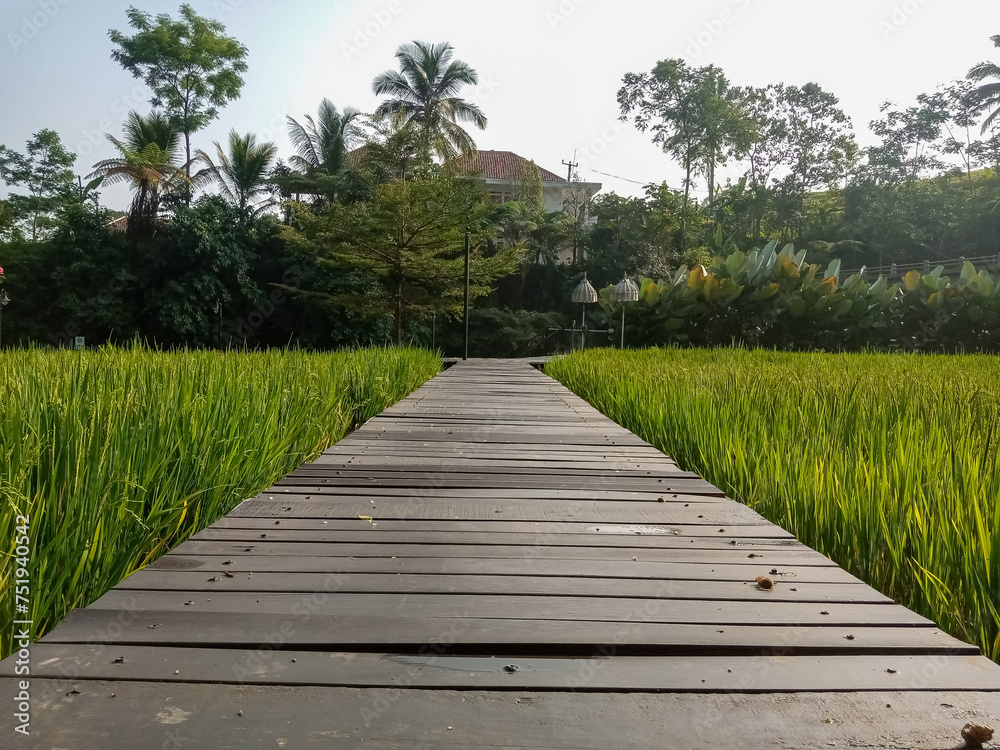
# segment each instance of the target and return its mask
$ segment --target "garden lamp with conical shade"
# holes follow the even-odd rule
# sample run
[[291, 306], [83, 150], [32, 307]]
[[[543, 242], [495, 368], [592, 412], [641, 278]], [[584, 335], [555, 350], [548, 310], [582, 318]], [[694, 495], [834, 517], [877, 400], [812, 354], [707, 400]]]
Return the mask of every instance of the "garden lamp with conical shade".
[[626, 304], [638, 302], [639, 296], [639, 291], [637, 286], [626, 276], [622, 282], [615, 286], [611, 293], [611, 301], [622, 305], [621, 348], [624, 349], [625, 326], [625, 320]]
[[585, 349], [586, 343], [586, 305], [596, 303], [598, 299], [597, 293], [593, 286], [589, 282], [585, 273], [584, 278], [572, 294], [572, 302], [582, 305], [582, 348]]

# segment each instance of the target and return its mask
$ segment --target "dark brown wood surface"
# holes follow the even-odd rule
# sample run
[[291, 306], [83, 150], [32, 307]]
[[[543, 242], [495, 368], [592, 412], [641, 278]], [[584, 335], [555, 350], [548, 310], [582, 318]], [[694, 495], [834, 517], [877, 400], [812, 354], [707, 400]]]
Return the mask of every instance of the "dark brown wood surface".
[[[19, 746], [45, 748], [478, 748], [957, 747], [966, 721], [1000, 722], [1000, 668], [919, 615], [902, 608], [619, 426], [525, 362], [473, 361], [452, 367], [330, 449], [68, 618], [32, 649], [32, 739]], [[9, 708], [18, 687], [14, 660], [0, 662], [0, 747], [17, 747]], [[758, 575], [775, 581], [770, 591], [757, 586]]]

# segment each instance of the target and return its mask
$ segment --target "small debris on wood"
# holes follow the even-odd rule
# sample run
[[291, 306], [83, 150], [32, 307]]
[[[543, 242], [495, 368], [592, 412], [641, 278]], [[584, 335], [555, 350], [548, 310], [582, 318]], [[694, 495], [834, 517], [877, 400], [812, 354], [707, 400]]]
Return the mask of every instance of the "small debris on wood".
[[519, 671], [519, 667], [516, 665], [510, 664], [503, 667], [504, 671], [508, 673], [514, 673]]
[[886, 673], [891, 674], [897, 674], [897, 670], [891, 668], [887, 668], [889, 669], [886, 669]]
[[155, 623], [157, 624], [152, 624], [147, 626], [147, 629], [155, 629], [161, 626], [160, 625], [159, 623]]
[[827, 611], [822, 611], [821, 610], [820, 615], [828, 616], [830, 613]]
[[67, 697], [71, 696], [80, 695], [80, 691], [79, 691], [74, 688], [74, 689], [66, 693]]
[[758, 576], [756, 579], [757, 587], [761, 590], [767, 591], [773, 589], [775, 584], [773, 580], [765, 576]]
[[658, 502], [660, 503], [664, 503], [666, 502], [666, 498], [661, 496], [661, 497], [658, 498]]
[[125, 657], [118, 657], [112, 662], [115, 664], [122, 664], [126, 661]]
[[224, 573], [225, 577], [232, 578], [234, 577], [234, 574], [228, 571], [225, 571]]
[[180, 672], [179, 670], [175, 670], [174, 674], [179, 676]]
[[848, 640], [852, 641], [856, 639], [856, 636], [850, 634], [845, 636], [845, 639]]
[[209, 582], [216, 582], [219, 580], [218, 577], [213, 576], [206, 580]]
[[980, 748], [983, 744], [992, 740], [994, 733], [994, 729], [990, 726], [982, 724], [968, 723], [963, 728], [960, 734], [970, 748]]
[[243, 711], [241, 710], [239, 710], [237, 715], [239, 716], [243, 716]]
[[233, 563], [233, 560], [227, 560], [221, 564], [225, 566], [234, 564]]

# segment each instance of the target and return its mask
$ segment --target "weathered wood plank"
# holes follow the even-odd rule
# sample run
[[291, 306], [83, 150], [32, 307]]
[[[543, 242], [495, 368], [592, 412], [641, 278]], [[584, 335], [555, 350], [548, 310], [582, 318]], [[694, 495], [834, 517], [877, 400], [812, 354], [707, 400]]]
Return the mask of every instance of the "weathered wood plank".
[[[389, 573], [339, 573], [336, 582], [338, 593], [356, 593], [532, 595], [583, 597], [752, 601], [814, 602], [819, 603], [876, 603], [891, 604], [892, 600], [862, 583], [783, 585], [766, 592], [760, 590], [753, 581], [674, 581], [666, 589], [660, 580], [567, 577]], [[146, 570], [131, 576], [118, 585], [114, 590], [128, 590], [190, 592], [213, 592], [220, 591], [304, 593], [323, 591], [329, 574], [258, 572], [249, 577], [234, 565], [224, 566], [214, 574]]]
[[[682, 747], [691, 750], [748, 747], [770, 750], [840, 747], [873, 750], [889, 747], [935, 750], [959, 746], [961, 726], [973, 719], [995, 724], [1000, 717], [995, 694], [961, 692], [902, 693], [895, 691], [852, 694], [816, 693], [774, 697], [766, 695], [704, 695], [543, 692], [467, 692], [458, 697], [454, 691], [185, 684], [143, 682], [53, 681], [38, 696], [31, 743], [44, 748], [211, 748], [215, 750], [268, 750], [279, 747], [313, 750], [427, 748], [450, 750], [506, 747], [524, 750], [604, 750], [623, 746], [644, 750]], [[11, 737], [13, 719], [8, 711], [0, 714], [0, 733]], [[108, 721], [110, 713], [128, 720]]]
[[293, 611], [282, 614], [245, 614], [235, 618], [231, 612], [152, 610], [140, 609], [138, 598], [122, 601], [131, 608], [75, 610], [40, 643], [62, 643], [158, 645], [185, 647], [256, 648], [269, 644], [289, 648], [361, 651], [503, 655], [593, 656], [612, 646], [615, 655], [779, 655], [836, 654], [977, 656], [980, 651], [933, 628], [889, 625], [816, 627], [809, 625], [718, 625], [663, 623], [636, 620], [626, 623], [606, 621], [576, 622], [553, 620], [412, 617], [397, 613], [388, 616], [320, 615], [313, 609], [324, 594], [301, 596]]
[[[1000, 693], [993, 674], [995, 665], [983, 657], [951, 656], [939, 657], [891, 655], [882, 659], [854, 656], [609, 657], [595, 654], [593, 658], [489, 657], [332, 652], [177, 648], [133, 646], [92, 646], [81, 648], [63, 644], [38, 644], [34, 679], [62, 679], [122, 681], [154, 680], [166, 683], [195, 683], [328, 686], [333, 687], [388, 687], [408, 689], [490, 690], [619, 691], [689, 693], [788, 693], [842, 691], [983, 691]], [[14, 677], [13, 669], [0, 664], [0, 677]]]
[[[596, 622], [630, 623], [641, 617], [644, 622], [682, 624], [796, 626], [811, 625], [824, 628], [878, 626], [928, 627], [934, 623], [904, 608], [879, 604], [804, 603], [765, 599], [767, 591], [754, 601], [699, 600], [669, 599], [673, 582], [660, 582], [662, 596], [645, 599], [574, 597], [569, 596], [380, 594], [376, 593], [342, 594], [334, 578], [311, 608], [318, 616], [401, 617], [463, 620], [467, 619], [560, 620], [577, 624]], [[113, 589], [89, 606], [89, 610], [120, 610], [132, 608], [186, 613], [219, 612], [251, 614], [290, 615], [309, 595], [228, 591], [202, 592], [148, 591]]]
[[537, 558], [488, 558], [476, 559], [432, 557], [417, 558], [369, 557], [329, 557], [263, 554], [264, 548], [248, 545], [226, 555], [187, 555], [182, 547], [158, 560], [143, 570], [195, 570], [257, 572], [340, 573], [399, 573], [457, 575], [507, 575], [644, 579], [661, 580], [731, 581], [754, 581], [757, 575], [768, 574], [781, 586], [797, 587], [801, 583], [857, 583], [857, 579], [835, 565], [770, 567], [767, 556], [752, 565], [728, 565], [696, 563], [584, 560]]

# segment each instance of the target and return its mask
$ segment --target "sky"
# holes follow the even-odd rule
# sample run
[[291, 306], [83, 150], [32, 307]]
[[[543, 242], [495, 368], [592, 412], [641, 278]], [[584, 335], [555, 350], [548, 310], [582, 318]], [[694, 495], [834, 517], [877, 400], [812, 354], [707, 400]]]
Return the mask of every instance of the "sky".
[[[370, 112], [379, 104], [370, 86], [377, 73], [396, 68], [394, 53], [400, 44], [415, 40], [451, 42], [458, 57], [478, 70], [481, 85], [466, 92], [489, 116], [488, 130], [472, 133], [481, 149], [510, 150], [562, 175], [576, 153], [579, 177], [624, 195], [639, 195], [650, 182], [680, 186], [680, 168], [629, 123], [620, 122], [616, 95], [625, 73], [648, 71], [661, 59], [683, 56], [691, 65], [719, 65], [735, 85], [800, 84], [815, 82], [839, 97], [863, 144], [873, 142], [867, 127], [885, 100], [907, 105], [919, 94], [963, 76], [978, 61], [1000, 58], [989, 37], [1000, 32], [1000, 4], [993, 0], [691, 0], [503, 0], [189, 0], [199, 14], [218, 19], [250, 50], [243, 97], [225, 108], [216, 122], [195, 136], [195, 147], [209, 151], [234, 128], [277, 143], [282, 157], [292, 155], [284, 118], [315, 113], [322, 98]], [[128, 30], [125, 13], [130, 4], [150, 13], [177, 13], [180, 0], [0, 0], [0, 143], [19, 150], [38, 129], [54, 128], [77, 157], [76, 171], [85, 178], [94, 163], [114, 153], [104, 134], [119, 134], [128, 109], [148, 111], [149, 92], [112, 60], [108, 29]], [[126, 186], [103, 188], [104, 203], [122, 210], [129, 200]], [[735, 164], [720, 172], [720, 182], [741, 172]]]

